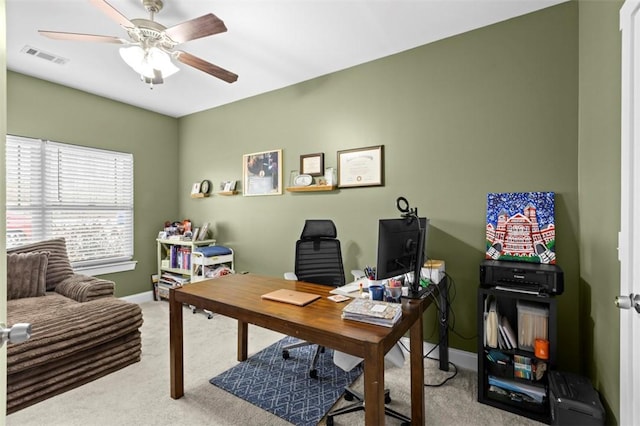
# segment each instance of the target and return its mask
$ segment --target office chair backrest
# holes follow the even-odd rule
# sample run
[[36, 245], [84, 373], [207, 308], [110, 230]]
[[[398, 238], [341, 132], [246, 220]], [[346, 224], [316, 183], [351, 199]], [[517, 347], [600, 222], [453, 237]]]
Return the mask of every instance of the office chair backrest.
[[306, 220], [300, 239], [296, 242], [295, 271], [298, 280], [337, 287], [345, 284], [345, 279], [340, 242], [337, 238], [337, 233], [335, 225], [332, 220]]

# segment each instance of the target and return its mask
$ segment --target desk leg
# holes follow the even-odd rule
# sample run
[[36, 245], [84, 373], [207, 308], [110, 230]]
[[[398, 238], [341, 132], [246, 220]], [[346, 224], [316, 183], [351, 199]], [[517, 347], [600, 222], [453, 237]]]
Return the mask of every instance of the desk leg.
[[376, 425], [385, 425], [384, 400], [384, 354], [380, 345], [368, 345], [364, 362], [364, 383], [365, 413], [365, 423], [367, 426]]
[[424, 406], [424, 370], [423, 347], [423, 322], [422, 309], [420, 314], [418, 318], [412, 326], [410, 330], [410, 354], [411, 376], [411, 415], [412, 425], [425, 425]]
[[245, 361], [248, 356], [248, 323], [238, 320], [238, 337], [237, 360], [240, 362]]
[[445, 277], [439, 282], [439, 304], [442, 311], [437, 313], [439, 316], [439, 368], [443, 371], [449, 371], [448, 336], [448, 310], [447, 283], [448, 279]]
[[171, 290], [169, 305], [170, 313], [170, 396], [174, 399], [180, 399], [184, 394], [184, 384], [183, 347], [183, 312], [182, 303], [176, 302], [173, 297], [173, 290]]

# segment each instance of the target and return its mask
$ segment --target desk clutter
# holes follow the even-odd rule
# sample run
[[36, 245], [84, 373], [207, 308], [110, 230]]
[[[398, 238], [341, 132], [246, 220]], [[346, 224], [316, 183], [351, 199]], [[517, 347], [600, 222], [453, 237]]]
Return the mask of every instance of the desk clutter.
[[392, 327], [402, 316], [402, 309], [401, 304], [360, 298], [354, 298], [350, 303], [343, 308], [342, 315], [343, 319], [358, 321], [388, 327]]

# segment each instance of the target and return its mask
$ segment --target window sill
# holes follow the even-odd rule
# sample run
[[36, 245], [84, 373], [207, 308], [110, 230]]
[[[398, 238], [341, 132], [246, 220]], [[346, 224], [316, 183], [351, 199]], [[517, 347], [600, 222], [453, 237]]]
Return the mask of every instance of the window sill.
[[117, 262], [115, 263], [100, 265], [78, 267], [74, 267], [74, 272], [79, 273], [86, 275], [93, 276], [115, 273], [122, 272], [130, 271], [135, 269], [137, 261], [131, 261]]

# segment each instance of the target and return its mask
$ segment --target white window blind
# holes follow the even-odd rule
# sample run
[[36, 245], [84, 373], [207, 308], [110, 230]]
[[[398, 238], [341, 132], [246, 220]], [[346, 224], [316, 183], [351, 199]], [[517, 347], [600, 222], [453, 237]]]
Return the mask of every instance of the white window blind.
[[130, 154], [7, 135], [6, 150], [6, 200], [7, 222], [7, 248], [51, 238], [65, 237], [70, 259], [74, 267], [115, 263], [132, 259], [133, 253], [133, 156]]

